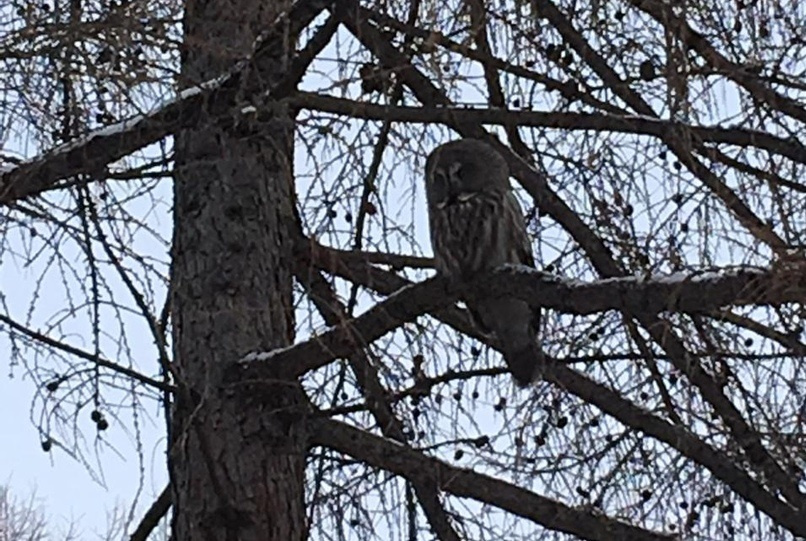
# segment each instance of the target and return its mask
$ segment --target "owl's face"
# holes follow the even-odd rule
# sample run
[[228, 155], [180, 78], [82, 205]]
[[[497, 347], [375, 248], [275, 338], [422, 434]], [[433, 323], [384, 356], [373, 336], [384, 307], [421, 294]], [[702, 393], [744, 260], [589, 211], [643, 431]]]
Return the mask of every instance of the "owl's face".
[[434, 149], [428, 157], [426, 164], [426, 195], [430, 207], [441, 210], [452, 205], [459, 205], [470, 201], [479, 194], [486, 192], [502, 192], [508, 189], [509, 168], [505, 160], [493, 147], [482, 141], [474, 139], [461, 139], [444, 144]]

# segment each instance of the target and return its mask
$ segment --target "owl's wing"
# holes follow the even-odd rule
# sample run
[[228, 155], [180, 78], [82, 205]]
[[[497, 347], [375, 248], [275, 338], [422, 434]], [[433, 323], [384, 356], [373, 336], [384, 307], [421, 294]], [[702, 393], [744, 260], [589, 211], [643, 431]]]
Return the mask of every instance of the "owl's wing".
[[[514, 252], [518, 263], [535, 268], [535, 265], [531, 242], [529, 238], [520, 205], [512, 192], [507, 193], [507, 204], [510, 211], [512, 232], [513, 230]], [[530, 325], [536, 334], [540, 326], [541, 312], [540, 307], [532, 307], [530, 310]]]
[[[534, 258], [532, 250], [532, 245], [528, 238], [528, 235], [524, 234], [523, 237], [522, 241], [517, 253], [519, 262], [524, 265], [532, 267], [535, 267]], [[524, 228], [524, 232], [525, 234], [525, 226]]]

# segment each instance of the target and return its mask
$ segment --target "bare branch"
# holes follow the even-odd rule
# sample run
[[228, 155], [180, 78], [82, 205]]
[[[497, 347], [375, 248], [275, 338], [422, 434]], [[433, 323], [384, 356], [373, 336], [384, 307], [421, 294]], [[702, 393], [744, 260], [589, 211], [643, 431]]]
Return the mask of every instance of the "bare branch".
[[[693, 155], [691, 149], [701, 146], [701, 142], [694, 140], [691, 133], [679, 125], [661, 135], [663, 140], [686, 167], [704, 183], [733, 213], [739, 222], [747, 228], [749, 232], [780, 254], [786, 248], [786, 244], [769, 225], [759, 218], [731, 188]], [[535, 0], [534, 4], [539, 8], [541, 15], [545, 16], [569, 44], [574, 48], [611, 90], [640, 114], [654, 118], [658, 116], [647, 102], [626, 84], [598, 52], [584, 38], [574, 27], [572, 23], [555, 5], [551, 0]]]
[[621, 116], [613, 114], [593, 113], [525, 111], [452, 107], [416, 107], [380, 105], [306, 92], [299, 92], [285, 100], [291, 106], [363, 119], [426, 123], [442, 123], [452, 125], [468, 123], [509, 126], [543, 127], [566, 130], [582, 130], [620, 132], [647, 135], [663, 139], [684, 131], [697, 141], [759, 148], [785, 156], [794, 161], [806, 164], [806, 148], [798, 142], [782, 138], [760, 131], [741, 128], [723, 128], [715, 126], [697, 126], [645, 116]]
[[[623, 274], [622, 270], [613, 258], [609, 250], [602, 241], [550, 186], [546, 177], [537, 171], [526, 161], [487, 133], [480, 124], [466, 122], [450, 122], [450, 126], [463, 136], [486, 139], [499, 150], [508, 161], [513, 175], [531, 195], [542, 212], [547, 214], [564, 227], [586, 252], [597, 269], [603, 276], [617, 276]], [[407, 57], [394, 47], [378, 29], [368, 22], [375, 15], [371, 11], [361, 8], [359, 4], [351, 0], [343, 0], [337, 13], [344, 24], [357, 39], [397, 75], [424, 105], [431, 107], [442, 107], [452, 105], [451, 101], [424, 75], [412, 65]]]
[[[405, 444], [406, 440], [402, 422], [395, 415], [387, 398], [387, 391], [383, 387], [378, 375], [378, 370], [367, 352], [359, 347], [347, 357], [354, 375], [364, 394], [369, 409], [385, 437]], [[298, 260], [295, 272], [297, 278], [308, 290], [309, 296], [328, 325], [334, 326], [346, 321], [348, 317], [347, 311], [319, 270], [306, 264], [304, 260]], [[460, 537], [452, 525], [448, 515], [440, 502], [438, 490], [433, 481], [425, 479], [413, 479], [412, 484], [418, 500], [432, 528], [441, 541], [459, 541]]]
[[714, 48], [703, 35], [694, 29], [683, 18], [676, 16], [670, 6], [665, 5], [657, 0], [628, 0], [631, 5], [648, 14], [660, 24], [684, 43], [688, 47], [696, 51], [712, 66], [724, 73], [731, 79], [743, 87], [758, 100], [767, 103], [772, 107], [802, 122], [806, 122], [806, 110], [797, 102], [767, 87], [755, 77], [740, 66], [730, 61]]
[[18, 323], [12, 319], [4, 315], [0, 314], [0, 322], [5, 324], [13, 330], [22, 334], [29, 338], [46, 345], [110, 370], [131, 378], [144, 384], [166, 392], [175, 393], [176, 387], [161, 381], [157, 380], [114, 362], [110, 361], [54, 339], [43, 334], [32, 330]]
[[435, 480], [438, 487], [457, 496], [471, 498], [500, 508], [533, 521], [550, 529], [573, 534], [585, 539], [613, 540], [668, 540], [674, 537], [640, 528], [629, 524], [604, 517], [597, 513], [572, 508], [564, 504], [483, 474], [452, 466], [435, 458], [425, 456], [419, 451], [367, 433], [338, 421], [327, 419], [312, 420], [313, 429], [310, 433], [310, 443], [333, 449], [363, 461], [373, 466], [387, 470], [412, 480]]
[[164, 489], [146, 512], [135, 530], [129, 538], [129, 541], [146, 541], [150, 534], [163, 518], [172, 505], [172, 488], [169, 483]]

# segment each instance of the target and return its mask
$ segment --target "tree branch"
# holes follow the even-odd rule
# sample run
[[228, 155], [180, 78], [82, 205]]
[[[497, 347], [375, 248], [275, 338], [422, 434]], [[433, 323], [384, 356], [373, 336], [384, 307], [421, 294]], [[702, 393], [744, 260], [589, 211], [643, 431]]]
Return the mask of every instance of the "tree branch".
[[[364, 349], [359, 347], [347, 357], [357, 382], [365, 396], [365, 403], [378, 424], [384, 436], [403, 444], [407, 441], [402, 423], [394, 413], [378, 375], [378, 370]], [[334, 326], [344, 322], [348, 319], [347, 311], [320, 271], [303, 259], [298, 258], [295, 265], [295, 274], [298, 280], [308, 291], [309, 296], [328, 325]], [[415, 494], [430, 525], [440, 541], [459, 541], [460, 537], [454, 528], [439, 498], [438, 489], [433, 480], [417, 479], [411, 481]]]
[[[608, 277], [622, 275], [623, 271], [615, 261], [604, 243], [549, 185], [547, 178], [536, 170], [527, 162], [493, 137], [479, 124], [459, 120], [448, 124], [463, 136], [485, 139], [497, 149], [508, 161], [512, 174], [530, 194], [541, 211], [559, 223], [585, 251], [601, 274]], [[363, 8], [353, 0], [342, 0], [336, 13], [351, 33], [404, 83], [421, 103], [433, 108], [453, 105], [444, 93], [410, 63], [408, 58], [393, 46], [385, 36], [368, 20], [377, 15]]]
[[327, 419], [312, 420], [313, 429], [310, 433], [310, 443], [339, 451], [371, 465], [397, 474], [411, 480], [435, 480], [439, 488], [460, 497], [471, 498], [500, 508], [537, 523], [549, 529], [572, 534], [584, 539], [599, 540], [670, 540], [672, 536], [646, 530], [587, 511], [572, 508], [562, 503], [539, 495], [501, 480], [465, 469], [455, 467], [435, 458], [424, 456], [422, 452], [367, 433], [338, 421]]
[[611, 310], [619, 310], [629, 315], [644, 317], [663, 312], [707, 313], [720, 307], [747, 305], [778, 305], [790, 302], [801, 302], [806, 296], [806, 262], [762, 270], [736, 269], [693, 274], [646, 278], [638, 277], [616, 278], [590, 282], [564, 280], [527, 267], [508, 266], [468, 283], [455, 285], [440, 277], [404, 287], [361, 315], [308, 340], [283, 349], [252, 353], [243, 358], [237, 378], [254, 379], [283, 376], [298, 376], [324, 365], [336, 358], [345, 356], [419, 316], [446, 307], [468, 291], [491, 297], [512, 297], [522, 299], [535, 305], [565, 313], [584, 315]]
[[285, 100], [290, 106], [368, 120], [428, 123], [438, 123], [451, 125], [467, 123], [552, 128], [556, 129], [619, 132], [653, 136], [661, 139], [674, 136], [682, 130], [688, 133], [699, 142], [726, 144], [742, 147], [755, 147], [779, 154], [797, 162], [806, 164], [806, 148], [798, 142], [782, 138], [760, 131], [741, 128], [723, 128], [715, 126], [697, 126], [646, 116], [627, 116], [599, 113], [524, 111], [519, 110], [467, 108], [459, 107], [421, 107], [381, 105], [307, 92], [299, 92]]
[[689, 48], [695, 51], [710, 65], [744, 88], [755, 98], [759, 101], [768, 103], [771, 107], [782, 112], [787, 115], [800, 121], [806, 123], [806, 111], [799, 102], [776, 92], [763, 84], [740, 66], [730, 61], [712, 46], [704, 36], [695, 30], [682, 18], [675, 15], [671, 7], [656, 0], [627, 0], [633, 6], [646, 13]]
[[[565, 366], [555, 364], [543, 374], [545, 379], [553, 383], [559, 388], [574, 395], [598, 408], [623, 424], [665, 443], [686, 457], [703, 466], [738, 494], [795, 533], [806, 533], [803, 522], [790, 506], [782, 502], [735, 464], [729, 456], [713, 448], [683, 427], [670, 424], [626, 399], [617, 392]], [[360, 281], [364, 286], [382, 294], [389, 294], [409, 283], [393, 273], [366, 266], [362, 268], [355, 262], [343, 261], [330, 272], [354, 281]], [[437, 312], [436, 317], [460, 331], [486, 343], [486, 338], [478, 334], [472, 326], [466, 325], [464, 318], [453, 309]], [[315, 264], [333, 265], [333, 259], [323, 261], [315, 258]], [[490, 369], [484, 375], [494, 375], [501, 370]]]
[[469, 46], [465, 43], [453, 41], [437, 29], [425, 29], [410, 25], [382, 13], [363, 11], [361, 12], [379, 25], [395, 29], [407, 36], [416, 37], [422, 40], [424, 49], [437, 45], [457, 54], [478, 62], [485, 68], [491, 68], [542, 84], [547, 90], [559, 92], [564, 98], [570, 102], [577, 100], [594, 108], [616, 114], [620, 114], [624, 112], [622, 108], [598, 99], [591, 94], [580, 91], [575, 81], [561, 81], [520, 65], [511, 63], [494, 56], [490, 53]]
[[41, 333], [32, 330], [18, 323], [7, 316], [0, 314], [0, 322], [31, 339], [51, 347], [115, 372], [165, 392], [176, 393], [176, 387], [142, 374], [134, 370], [59, 341]]
[[266, 81], [270, 81], [268, 94], [275, 100], [291, 92], [312, 58], [296, 59], [282, 76], [263, 73], [254, 67], [266, 64], [262, 59], [273, 54], [284, 38], [284, 23], [288, 21], [290, 35], [296, 35], [330, 4], [329, 0], [299, 0], [287, 12], [280, 14], [273, 25], [256, 40], [254, 51], [250, 57], [238, 63], [225, 75], [184, 90], [176, 97], [150, 113], [136, 116], [94, 131], [82, 137], [64, 144], [10, 169], [0, 170], [0, 203], [7, 203], [43, 192], [53, 187], [58, 180], [80, 174], [92, 174], [97, 177], [107, 164], [174, 133], [197, 123], [206, 117], [218, 118], [223, 121], [232, 121], [227, 115], [236, 102], [236, 97], [246, 89], [266, 89]]
[[[787, 246], [771, 227], [758, 217], [730, 187], [694, 156], [690, 150], [702, 146], [682, 124], [677, 124], [675, 128], [663, 134], [662, 139], [683, 164], [717, 196], [751, 234], [780, 254]], [[576, 29], [568, 18], [555, 5], [551, 0], [534, 0], [533, 4], [539, 8], [540, 14], [548, 19], [561, 35], [607, 85], [613, 92], [627, 103], [638, 113], [653, 118], [659, 118], [651, 106], [636, 92], [630, 88]]]
[[[732, 436], [745, 452], [750, 461], [761, 469], [776, 486], [780, 488], [790, 501], [800, 507], [804, 498], [795, 484], [765, 449], [758, 434], [724, 393], [721, 386], [689, 355], [683, 343], [667, 322], [652, 315], [641, 314], [636, 318], [654, 339], [668, 354], [674, 367], [686, 376], [729, 427]], [[549, 185], [546, 178], [499, 141], [488, 134], [481, 125], [462, 122], [451, 123], [454, 129], [466, 137], [484, 138], [499, 150], [508, 161], [512, 173], [530, 194], [539, 208], [563, 227], [582, 248], [598, 272], [605, 277], [623, 276], [624, 272], [603, 242]], [[354, 0], [343, 0], [338, 11], [344, 24], [358, 40], [396, 74], [412, 91], [421, 102], [434, 107], [450, 105], [450, 100], [410, 63], [407, 57], [397, 50], [381, 32], [367, 21], [373, 13], [364, 9]], [[773, 247], [780, 248], [780, 240], [771, 228], [760, 222], [736, 195], [729, 191], [716, 193], [731, 206], [732, 211], [744, 217], [743, 223]], [[688, 150], [671, 138], [667, 144], [674, 144], [687, 165], [703, 175], [702, 180], [711, 182], [712, 189], [717, 189], [724, 184], [693, 158], [686, 158]], [[649, 115], [655, 114], [638, 96], [625, 96]], [[609, 66], [600, 67], [601, 76], [611, 80]], [[589, 50], [581, 47], [588, 61], [593, 58]]]
[[151, 533], [170, 508], [172, 504], [172, 488], [170, 484], [165, 487], [161, 493], [146, 512], [136, 529], [129, 538], [129, 541], [146, 541]]
[[[732, 435], [751, 461], [779, 488], [789, 501], [798, 507], [806, 508], [806, 498], [789, 474], [783, 470], [762, 444], [761, 439], [720, 387], [699, 363], [692, 362], [683, 344], [666, 321], [653, 321], [642, 314], [639, 319], [657, 341], [669, 354], [675, 367], [681, 370], [717, 412], [730, 429]], [[677, 136], [664, 137], [665, 143], [689, 169], [695, 175], [717, 196], [749, 232], [779, 255], [786, 255], [787, 245], [775, 231], [749, 208], [740, 197], [693, 155], [692, 149], [703, 147], [701, 143], [692, 140], [686, 130], [680, 130]], [[654, 117], [658, 116], [646, 101], [621, 80], [619, 76], [574, 27], [571, 21], [549, 0], [533, 0], [540, 11], [609, 87], [639, 113]]]
[[336, 262], [346, 260], [379, 265], [387, 265], [394, 269], [411, 268], [434, 268], [434, 263], [433, 258], [383, 252], [355, 250], [346, 250], [334, 248], [319, 244], [314, 241], [310, 241], [308, 245], [312, 251], [316, 251], [316, 258], [323, 260], [330, 259]]

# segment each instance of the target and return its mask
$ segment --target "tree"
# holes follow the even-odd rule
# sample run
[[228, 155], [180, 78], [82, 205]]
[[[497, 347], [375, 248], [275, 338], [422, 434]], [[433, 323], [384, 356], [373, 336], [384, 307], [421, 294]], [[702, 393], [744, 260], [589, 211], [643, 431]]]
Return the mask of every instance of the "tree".
[[[81, 533], [77, 529], [74, 522], [70, 522], [64, 527], [56, 528], [52, 519], [46, 514], [34, 493], [23, 501], [14, 495], [13, 491], [7, 486], [1, 486], [0, 491], [0, 541], [46, 541], [50, 539], [57, 539], [61, 541], [70, 541], [82, 538]], [[117, 506], [109, 518], [106, 534], [97, 538], [110, 541], [115, 539], [119, 539], [126, 535], [127, 511], [123, 506]], [[150, 525], [151, 539], [156, 540], [168, 539], [163, 525], [159, 530], [155, 530], [154, 525]], [[59, 531], [54, 536], [54, 529]]]
[[[783, 539], [806, 536], [803, 410], [804, 184], [799, 181], [805, 160], [802, 68], [806, 17], [797, 4], [717, 1], [673, 5], [656, 0], [592, 3], [451, 1], [145, 2], [20, 3], [7, 11], [0, 54], [10, 83], [4, 89], [5, 160], [0, 186], [5, 225], [2, 264], [21, 262], [39, 272], [25, 304], [10, 289], [0, 318], [15, 361], [43, 385], [36, 409], [45, 450], [62, 449], [85, 456], [75, 412], [89, 411], [100, 438], [150, 403], [164, 405], [171, 483], [133, 535], [141, 540], [173, 502], [173, 539], [525, 539], [550, 530], [556, 538], [617, 539], [718, 538]], [[526, 211], [540, 273], [509, 267], [458, 286], [433, 276], [423, 239], [422, 158], [437, 144], [459, 136], [486, 139], [507, 159]], [[513, 295], [544, 307], [543, 338], [550, 357], [542, 381], [524, 392], [514, 389], [490, 338], [475, 329], [458, 299], [467, 287], [488, 295]], [[59, 306], [42, 305], [44, 287], [65, 299]], [[163, 224], [173, 216], [172, 239]]]
[[48, 535], [46, 520], [33, 497], [29, 501], [21, 502], [15, 499], [6, 486], [0, 486], [0, 541], [20, 541], [24, 540], [37, 541], [47, 539]]

